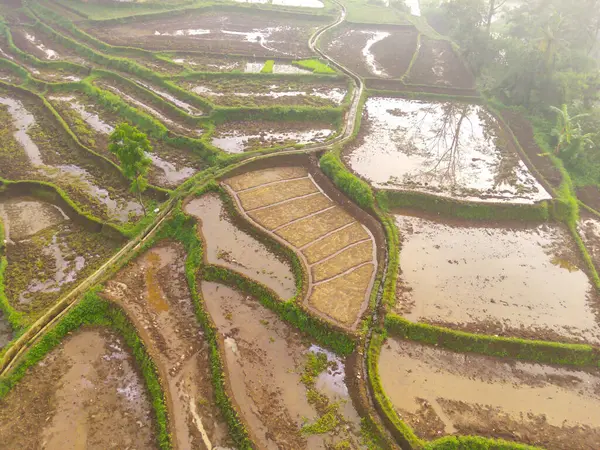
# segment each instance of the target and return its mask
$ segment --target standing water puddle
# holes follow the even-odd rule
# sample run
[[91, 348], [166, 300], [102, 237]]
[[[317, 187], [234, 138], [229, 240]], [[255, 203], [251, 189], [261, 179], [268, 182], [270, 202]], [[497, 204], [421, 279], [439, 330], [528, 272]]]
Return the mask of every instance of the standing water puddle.
[[31, 197], [15, 197], [6, 199], [0, 198], [0, 219], [4, 227], [5, 237], [0, 237], [10, 244], [14, 243], [32, 236], [45, 229], [59, 224], [64, 221], [69, 220], [67, 215], [58, 207], [49, 203], [43, 202]]
[[59, 59], [59, 54], [55, 51], [46, 47], [43, 43], [37, 41], [34, 35], [28, 33], [24, 33], [26, 39], [35, 46], [42, 52], [46, 55], [46, 59], [55, 60]]
[[466, 226], [462, 224], [446, 224], [416, 217], [396, 215], [396, 219], [402, 239], [401, 266], [397, 311], [410, 320], [431, 322], [475, 332], [554, 340], [581, 340], [596, 344], [600, 343], [600, 327], [596, 315], [597, 299], [594, 289], [582, 267], [578, 251], [566, 230], [555, 225], [546, 224], [535, 227], [506, 229], [489, 226]]
[[367, 42], [365, 46], [362, 51], [362, 54], [370, 70], [374, 75], [382, 77], [386, 77], [388, 76], [385, 72], [376, 61], [375, 55], [371, 52], [371, 48], [377, 43], [390, 36], [390, 32], [382, 32], [362, 31], [363, 34], [371, 34], [373, 35]]
[[297, 132], [262, 132], [259, 134], [242, 134], [236, 131], [221, 132], [219, 137], [212, 138], [212, 144], [217, 147], [229, 153], [241, 153], [247, 150], [252, 141], [258, 141], [261, 148], [266, 148], [278, 145], [292, 145], [296, 144], [305, 145], [315, 143], [323, 142], [334, 133], [332, 129], [321, 129], [319, 130], [312, 130]]
[[494, 117], [480, 106], [457, 103], [433, 103], [403, 99], [374, 97], [368, 100], [366, 106], [366, 118], [363, 122], [362, 143], [349, 152], [347, 158], [352, 169], [358, 174], [368, 179], [378, 188], [409, 190], [468, 200], [519, 203], [533, 203], [551, 197], [532, 175], [521, 159], [510, 135], [502, 129]]
[[203, 112], [189, 104], [185, 102], [178, 99], [172, 95], [164, 91], [158, 89], [139, 80], [134, 80], [134, 82], [147, 89], [151, 91], [169, 101], [185, 111], [189, 114], [193, 116], [199, 116], [203, 115]]
[[35, 123], [35, 118], [32, 114], [28, 112], [20, 101], [6, 97], [0, 97], [0, 104], [7, 106], [9, 114], [13, 117], [13, 125], [16, 129], [14, 136], [17, 141], [21, 144], [32, 164], [36, 166], [43, 165], [41, 154], [37, 146], [30, 137], [27, 132], [31, 126]]
[[[329, 100], [337, 105], [341, 104], [347, 93], [347, 90], [339, 88], [315, 88], [305, 91], [275, 91], [273, 90], [269, 92], [237, 92], [227, 93], [215, 91], [205, 86], [196, 86], [191, 89], [196, 94], [214, 97], [232, 96], [237, 97], [264, 97], [276, 99], [286, 97], [309, 96], [313, 96]], [[279, 85], [272, 85], [269, 89], [278, 89]]]
[[296, 291], [294, 276], [288, 263], [282, 262], [263, 244], [234, 225], [225, 210], [222, 202], [216, 194], [210, 194], [190, 201], [185, 208], [185, 212], [200, 220], [202, 233], [206, 246], [205, 253], [209, 263], [222, 265], [242, 273], [274, 290], [281, 298], [286, 300], [294, 296]]
[[317, 409], [307, 398], [308, 391], [302, 375], [309, 352], [323, 352], [317, 347], [310, 348], [303, 340], [298, 331], [283, 322], [277, 315], [261, 306], [256, 300], [219, 284], [202, 282], [202, 292], [206, 307], [216, 325], [219, 335], [223, 337], [226, 369], [235, 401], [244, 419], [256, 440], [257, 447], [263, 449], [319, 449], [332, 448], [343, 439], [354, 440], [354, 420], [341, 417], [340, 422], [334, 429], [323, 434], [302, 433], [303, 425], [312, 424], [319, 416]]
[[472, 354], [456, 353], [411, 342], [389, 339], [383, 346], [379, 362], [380, 375], [384, 390], [402, 419], [412, 426], [420, 437], [430, 439], [453, 433], [478, 435], [514, 439], [522, 442], [559, 450], [595, 448], [600, 439], [600, 374], [596, 371], [588, 372], [567, 368], [491, 358]]
[[29, 369], [26, 375], [3, 399], [0, 411], [0, 440], [5, 448], [44, 448], [48, 450], [61, 450], [67, 448], [138, 448], [153, 449], [158, 448], [155, 432], [156, 427], [148, 394], [129, 352], [123, 350], [123, 340], [107, 330], [84, 329], [75, 332], [47, 356], [37, 365]]
[[185, 275], [185, 252], [180, 245], [165, 243], [148, 251], [116, 276], [106, 287], [104, 294], [120, 303], [134, 319], [138, 328], [145, 330], [142, 336], [155, 355], [160, 374], [165, 377], [170, 396], [169, 412], [175, 432], [174, 440], [179, 448], [223, 448], [229, 444], [225, 424], [216, 405], [212, 389], [207, 347], [197, 322]]

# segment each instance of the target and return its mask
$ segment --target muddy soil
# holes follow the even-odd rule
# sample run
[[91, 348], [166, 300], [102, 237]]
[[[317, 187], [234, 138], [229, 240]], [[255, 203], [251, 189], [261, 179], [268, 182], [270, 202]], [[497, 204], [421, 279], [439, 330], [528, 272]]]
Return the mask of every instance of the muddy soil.
[[217, 126], [211, 140], [213, 145], [229, 153], [238, 153], [274, 147], [291, 147], [295, 145], [303, 145], [324, 142], [334, 136], [335, 130], [328, 124], [321, 122], [291, 122], [243, 121], [241, 122], [226, 122]]
[[435, 40], [422, 36], [419, 54], [411, 69], [407, 82], [411, 84], [444, 86], [465, 89], [470, 89], [474, 87], [475, 79], [448, 41], [440, 40]]
[[140, 215], [143, 210], [129, 189], [128, 183], [116, 168], [77, 145], [58, 121], [37, 98], [0, 88], [0, 117], [2, 125], [0, 136], [0, 177], [12, 180], [35, 180], [52, 182], [62, 188], [83, 211], [105, 220], [125, 222]]
[[395, 215], [402, 241], [401, 259], [402, 263], [397, 295], [397, 312], [411, 320], [439, 324], [472, 332], [567, 342], [600, 343], [599, 302], [593, 286], [585, 272], [578, 250], [567, 230], [557, 225], [545, 224], [536, 227], [479, 225], [455, 221], [440, 222], [418, 217]]
[[380, 375], [384, 390], [398, 413], [422, 438], [431, 439], [450, 434], [483, 436], [511, 440], [555, 450], [594, 450], [600, 440], [600, 427], [597, 419], [600, 415], [600, 374], [597, 370], [588, 372], [567, 368], [528, 363], [453, 352], [406, 341], [388, 339], [383, 346], [379, 362]]
[[586, 247], [594, 265], [597, 271], [600, 270], [600, 218], [584, 211], [580, 211], [581, 216], [578, 225], [578, 231]]
[[[360, 448], [360, 420], [350, 401], [345, 383], [344, 366], [335, 355], [328, 354], [333, 364], [324, 372], [319, 373], [313, 388], [303, 375], [309, 352], [322, 353], [323, 349], [313, 346], [294, 329], [283, 322], [275, 314], [261, 306], [256, 300], [219, 284], [202, 282], [202, 291], [206, 306], [221, 336], [227, 374], [234, 401], [258, 448], [265, 449], [318, 449], [333, 448], [337, 444], [346, 446], [337, 448]], [[339, 408], [334, 407], [334, 426], [322, 434], [313, 434], [302, 427], [314, 424], [328, 406], [340, 402]], [[321, 399], [325, 403], [315, 402], [315, 398]], [[311, 387], [313, 394], [307, 397]]]
[[205, 245], [205, 253], [208, 263], [221, 265], [242, 273], [272, 289], [285, 301], [296, 294], [295, 280], [289, 262], [282, 260], [264, 245], [253, 237], [236, 226], [228, 215], [220, 198], [215, 194], [209, 194], [191, 201], [185, 206], [185, 212], [199, 219], [201, 231]]
[[391, 78], [401, 78], [407, 70], [417, 45], [417, 31], [412, 27], [392, 27], [388, 26], [372, 27], [365, 27], [347, 26], [337, 28], [325, 38], [323, 48], [328, 55], [362, 76], [368, 77]]
[[[72, 94], [65, 96], [53, 96], [48, 98], [83, 144], [107, 157], [117, 164], [119, 160], [108, 149], [109, 143], [108, 139], [117, 124], [122, 122], [122, 118], [114, 113], [105, 109], [92, 99], [85, 96]], [[154, 138], [149, 138], [153, 151], [149, 154], [152, 164], [149, 174], [149, 182], [162, 187], [175, 187], [193, 175], [203, 167], [203, 163], [196, 157], [189, 152], [182, 149], [176, 148]]]
[[0, 312], [0, 350], [9, 342], [12, 340], [12, 329], [10, 325], [6, 320], [2, 312]]
[[493, 116], [480, 106], [460, 103], [437, 103], [395, 98], [373, 97], [367, 101], [360, 133], [356, 141], [345, 153], [345, 160], [353, 171], [379, 188], [416, 191], [465, 200], [493, 202], [531, 203], [551, 198], [543, 186], [536, 180], [520, 157], [510, 134], [502, 128]]
[[156, 427], [148, 394], [142, 378], [135, 368], [133, 359], [120, 337], [107, 330], [94, 328], [77, 331], [68, 337], [36, 366], [30, 368], [24, 378], [0, 402], [0, 441], [4, 448], [20, 449], [93, 449], [158, 448], [155, 432]]
[[72, 50], [65, 47], [60, 44], [39, 31], [32, 28], [11, 27], [11, 32], [15, 46], [24, 52], [32, 55], [43, 61], [60, 61], [58, 60], [68, 61], [83, 65], [89, 65], [89, 63], [78, 55]]
[[247, 79], [234, 78], [232, 79], [220, 79], [186, 80], [179, 83], [182, 87], [200, 96], [208, 98], [212, 102], [220, 106], [245, 106], [250, 107], [279, 105], [296, 106], [300, 105], [313, 107], [340, 106], [349, 91], [344, 81], [319, 82], [291, 81], [266, 81], [262, 79], [251, 80]]
[[[562, 181], [562, 177], [559, 170], [548, 157], [544, 156], [542, 151], [535, 141], [533, 127], [529, 121], [518, 113], [512, 111], [504, 110], [500, 113], [502, 117], [516, 137], [520, 145], [527, 155], [529, 159], [542, 176], [553, 188], [557, 189], [560, 185]], [[600, 207], [600, 203], [597, 205]]]
[[592, 186], [578, 187], [576, 191], [577, 193], [577, 198], [585, 204], [590, 207], [597, 211], [600, 211], [600, 189], [596, 186], [590, 185]]
[[250, 55], [260, 57], [310, 57], [311, 53], [308, 47], [307, 42], [312, 32], [329, 18], [293, 18], [289, 15], [270, 12], [226, 12], [212, 11], [202, 14], [189, 13], [184, 16], [176, 16], [167, 18], [140, 20], [132, 23], [89, 27], [87, 31], [104, 41], [114, 45], [126, 45], [154, 50], [181, 51], [195, 51], [217, 53], [228, 55]]
[[225, 55], [218, 55], [195, 53], [178, 52], [176, 53], [168, 53], [167, 55], [174, 63], [178, 64], [184, 68], [196, 72], [220, 72], [245, 71], [248, 59], [237, 57], [232, 57]]
[[178, 449], [206, 449], [230, 447], [231, 443], [229, 439], [226, 424], [217, 406], [212, 387], [208, 349], [197, 321], [194, 307], [187, 284], [185, 273], [186, 254], [181, 244], [163, 243], [142, 255], [107, 284], [104, 295], [120, 303], [133, 319], [161, 372], [166, 379], [166, 388], [169, 393], [169, 413]]

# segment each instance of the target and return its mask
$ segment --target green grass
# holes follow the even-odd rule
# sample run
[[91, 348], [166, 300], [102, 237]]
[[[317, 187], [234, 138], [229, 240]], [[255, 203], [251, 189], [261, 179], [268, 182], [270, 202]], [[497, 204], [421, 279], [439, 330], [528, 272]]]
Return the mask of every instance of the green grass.
[[327, 64], [318, 59], [306, 59], [308, 60], [293, 61], [292, 64], [301, 68], [309, 70], [316, 74], [336, 74], [336, 71]]
[[270, 74], [273, 73], [273, 69], [275, 61], [273, 60], [267, 60], [261, 70], [260, 73], [266, 74]]

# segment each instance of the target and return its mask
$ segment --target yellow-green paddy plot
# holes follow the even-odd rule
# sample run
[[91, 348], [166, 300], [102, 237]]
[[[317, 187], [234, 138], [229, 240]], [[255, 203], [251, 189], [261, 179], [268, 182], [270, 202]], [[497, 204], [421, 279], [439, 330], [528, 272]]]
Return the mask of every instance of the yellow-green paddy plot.
[[382, 348], [379, 363], [380, 378], [384, 389], [397, 413], [422, 439], [433, 439], [448, 435], [476, 435], [520, 442], [542, 448], [557, 450], [589, 450], [598, 448], [600, 439], [600, 373], [596, 370], [583, 370], [453, 352], [408, 341], [389, 339]]
[[296, 167], [277, 167], [249, 172], [224, 180], [238, 205], [250, 220], [295, 250], [307, 267], [309, 282], [308, 294], [305, 303], [312, 309], [338, 324], [348, 328], [355, 328], [367, 303], [377, 266], [376, 249], [374, 239], [368, 229], [325, 194], [309, 174], [307, 169]]

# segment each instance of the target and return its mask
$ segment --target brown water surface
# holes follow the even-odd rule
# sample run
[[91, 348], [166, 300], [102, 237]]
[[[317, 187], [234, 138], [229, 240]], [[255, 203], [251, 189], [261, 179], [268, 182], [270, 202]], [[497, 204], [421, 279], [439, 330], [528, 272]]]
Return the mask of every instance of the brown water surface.
[[12, 389], [6, 397], [0, 401], [0, 438], [3, 448], [43, 448], [49, 450], [128, 448], [157, 449], [154, 420], [148, 394], [142, 379], [135, 368], [133, 358], [125, 348], [122, 339], [107, 330], [85, 329], [74, 333], [27, 373], [24, 379]]
[[31, 197], [21, 196], [23, 197], [0, 198], [0, 219], [3, 223], [5, 234], [3, 238], [9, 243], [15, 242], [29, 237], [47, 228], [61, 223], [66, 220], [69, 220], [65, 213], [58, 207], [49, 203], [43, 202]]
[[471, 434], [515, 440], [557, 450], [594, 449], [600, 440], [600, 372], [586, 371], [453, 352], [406, 341], [388, 339], [382, 348], [379, 367], [383, 388], [398, 413], [422, 437], [430, 439], [447, 434]]
[[205, 253], [209, 263], [223, 265], [246, 275], [260, 282], [274, 290], [283, 299], [288, 299], [294, 296], [296, 290], [294, 276], [288, 263], [282, 261], [276, 256], [264, 245], [251, 236], [234, 225], [228, 216], [219, 197], [213, 193], [190, 201], [184, 209], [187, 213], [199, 219], [204, 240], [206, 245]]
[[494, 117], [481, 106], [461, 103], [436, 103], [396, 98], [373, 97], [366, 102], [365, 118], [358, 144], [347, 154], [346, 158], [352, 170], [379, 188], [415, 191], [468, 200], [520, 203], [533, 203], [551, 197], [529, 171], [520, 157], [510, 134], [503, 130]]
[[549, 224], [532, 227], [516, 226], [512, 228], [439, 222], [418, 217], [395, 215], [402, 239], [401, 262], [397, 311], [411, 320], [438, 323], [472, 331], [528, 337], [600, 343], [600, 327], [596, 316], [598, 301], [592, 285], [585, 272], [576, 247], [567, 231], [560, 226]]

